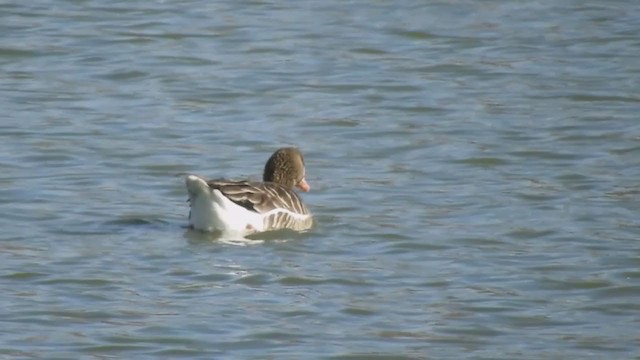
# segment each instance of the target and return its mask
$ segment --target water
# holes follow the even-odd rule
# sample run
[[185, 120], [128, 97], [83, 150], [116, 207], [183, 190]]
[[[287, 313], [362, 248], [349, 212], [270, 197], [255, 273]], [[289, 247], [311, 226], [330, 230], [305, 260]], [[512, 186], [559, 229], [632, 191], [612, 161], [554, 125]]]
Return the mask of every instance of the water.
[[[261, 1], [42, 1], [0, 2], [0, 168], [0, 283], [0, 358], [133, 358], [410, 359], [445, 358], [503, 359], [640, 358], [640, 293], [640, 185], [640, 95], [640, 7], [632, 0], [597, 2], [571, 1], [380, 1], [269, 2]], [[312, 191], [303, 195], [319, 224], [308, 234], [277, 233], [245, 241], [220, 239], [188, 230], [186, 194], [180, 174], [257, 178], [270, 152], [288, 144], [303, 148]]]

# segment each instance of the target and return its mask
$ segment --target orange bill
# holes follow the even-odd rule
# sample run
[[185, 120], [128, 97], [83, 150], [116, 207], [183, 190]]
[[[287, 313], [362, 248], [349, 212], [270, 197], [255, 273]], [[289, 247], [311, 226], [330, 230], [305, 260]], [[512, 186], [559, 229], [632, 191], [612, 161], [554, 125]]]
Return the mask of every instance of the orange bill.
[[307, 192], [310, 190], [310, 186], [309, 185], [306, 181], [304, 177], [296, 186], [298, 187], [305, 192]]

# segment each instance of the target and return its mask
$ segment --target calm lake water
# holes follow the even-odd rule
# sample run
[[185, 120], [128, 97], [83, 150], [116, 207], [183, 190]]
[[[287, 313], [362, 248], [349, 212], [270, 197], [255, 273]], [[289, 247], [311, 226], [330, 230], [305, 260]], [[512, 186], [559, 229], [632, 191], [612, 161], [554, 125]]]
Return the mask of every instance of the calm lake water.
[[[0, 359], [150, 359], [165, 358], [240, 359], [640, 359], [640, 7], [636, 0], [430, 1], [155, 1], [39, 0], [0, 2], [0, 294]], [[186, 229], [188, 209], [182, 174], [194, 173], [210, 177], [259, 178], [264, 162], [276, 147], [298, 145], [305, 154], [311, 192], [303, 195], [318, 223], [309, 234], [275, 233], [248, 240], [220, 238]]]

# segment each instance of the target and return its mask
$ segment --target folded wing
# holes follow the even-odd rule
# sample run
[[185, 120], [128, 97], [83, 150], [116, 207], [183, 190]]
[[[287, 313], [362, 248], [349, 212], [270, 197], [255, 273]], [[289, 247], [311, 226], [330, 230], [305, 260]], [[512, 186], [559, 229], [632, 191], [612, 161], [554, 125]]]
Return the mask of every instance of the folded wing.
[[231, 201], [249, 210], [262, 215], [264, 223], [264, 230], [289, 229], [300, 231], [308, 229], [312, 226], [312, 218], [309, 211], [300, 198], [294, 191], [289, 190], [278, 184], [269, 182], [232, 181], [220, 180], [212, 180], [207, 183], [213, 189], [217, 189], [226, 197]]

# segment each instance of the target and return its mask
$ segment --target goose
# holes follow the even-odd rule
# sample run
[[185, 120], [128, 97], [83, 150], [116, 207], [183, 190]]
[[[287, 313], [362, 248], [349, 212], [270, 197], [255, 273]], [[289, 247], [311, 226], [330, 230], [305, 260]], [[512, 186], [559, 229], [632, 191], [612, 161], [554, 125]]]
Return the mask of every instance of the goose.
[[245, 235], [261, 232], [284, 229], [302, 231], [310, 229], [313, 223], [312, 215], [297, 193], [292, 190], [294, 186], [305, 192], [309, 191], [310, 187], [305, 178], [305, 166], [303, 156], [299, 149], [292, 147], [284, 147], [275, 151], [268, 160], [264, 168], [263, 182], [245, 181], [235, 181], [220, 179], [210, 180], [194, 175], [187, 175], [185, 180], [190, 206], [189, 223], [192, 228], [201, 231], [217, 231]]

